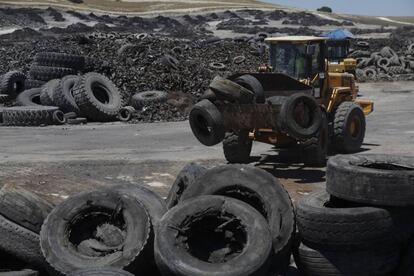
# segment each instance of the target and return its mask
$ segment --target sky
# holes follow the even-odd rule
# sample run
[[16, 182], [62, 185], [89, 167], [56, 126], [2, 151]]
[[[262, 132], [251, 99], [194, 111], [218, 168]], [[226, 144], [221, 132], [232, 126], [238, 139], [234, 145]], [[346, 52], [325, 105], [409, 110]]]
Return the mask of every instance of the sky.
[[277, 4], [314, 10], [322, 6], [328, 6], [332, 8], [335, 13], [343, 13], [359, 15], [393, 16], [414, 16], [414, 0], [261, 0], [264, 2], [268, 2]]

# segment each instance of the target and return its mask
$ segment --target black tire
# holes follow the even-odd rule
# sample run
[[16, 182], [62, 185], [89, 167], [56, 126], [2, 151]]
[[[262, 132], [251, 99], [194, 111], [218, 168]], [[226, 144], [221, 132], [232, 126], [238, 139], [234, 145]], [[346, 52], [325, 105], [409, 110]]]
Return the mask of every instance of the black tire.
[[5, 94], [0, 94], [0, 104], [2, 104], [8, 101], [9, 99], [9, 95]]
[[25, 89], [38, 88], [43, 86], [46, 82], [44, 81], [30, 79], [26, 79], [25, 82]]
[[60, 80], [58, 79], [53, 79], [46, 83], [42, 86], [41, 87], [40, 101], [42, 105], [50, 106], [54, 106], [53, 95], [56, 88], [59, 84]]
[[341, 155], [330, 158], [328, 162], [327, 171], [327, 189], [328, 193], [340, 198], [352, 201], [369, 204], [388, 206], [414, 206], [414, 157], [409, 157], [386, 155], [355, 155], [349, 156]]
[[359, 151], [362, 145], [365, 135], [366, 124], [365, 117], [363, 111], [360, 106], [353, 102], [344, 102], [339, 105], [334, 114], [334, 121], [333, 125], [334, 129], [334, 135], [333, 140], [336, 150], [342, 153], [354, 153]]
[[20, 107], [14, 107], [8, 108], [3, 110], [3, 124], [9, 126], [31, 126], [48, 125], [53, 124], [52, 113], [58, 109], [57, 107], [43, 106], [22, 106]]
[[76, 73], [75, 69], [70, 68], [56, 67], [50, 67], [44, 66], [32, 65], [32, 66], [29, 71], [29, 75], [34, 79], [44, 81], [48, 81], [54, 79], [59, 79], [67, 75], [72, 75]]
[[179, 275], [183, 276], [212, 275], [220, 276], [265, 275], [269, 256], [271, 251], [271, 240], [269, 228], [265, 219], [253, 208], [247, 204], [235, 199], [219, 196], [202, 196], [182, 203], [169, 211], [163, 218], [156, 231], [155, 248], [155, 256], [157, 265], [163, 275]]
[[1, 76], [0, 81], [0, 94], [5, 94], [9, 95], [10, 98], [14, 99], [21, 92], [25, 90], [25, 83], [26, 77], [22, 72], [18, 71], [11, 71]]
[[216, 94], [217, 99], [225, 100], [233, 102], [246, 103], [253, 103], [255, 100], [255, 95], [253, 91], [247, 89], [233, 81], [216, 76], [212, 81], [208, 87]]
[[297, 251], [294, 255], [296, 263], [300, 271], [303, 275], [314, 276], [335, 276], [350, 275], [355, 276], [378, 275], [389, 275], [397, 266], [399, 257], [398, 248], [392, 247], [381, 248], [379, 245], [363, 251], [344, 251], [334, 250], [330, 251], [324, 250], [315, 250], [301, 243]]
[[324, 191], [318, 191], [307, 196], [300, 200], [297, 206], [297, 225], [302, 239], [318, 247], [334, 250], [338, 250], [346, 248], [351, 249], [369, 248], [379, 244], [388, 244], [395, 242], [394, 237], [395, 237], [393, 220], [391, 214], [386, 210], [382, 208], [370, 207], [343, 207], [330, 201], [330, 196]]
[[65, 113], [64, 116], [66, 120], [71, 119], [73, 119], [77, 118], [77, 114], [74, 112], [67, 112], [69, 113]]
[[82, 71], [85, 66], [85, 58], [84, 56], [68, 54], [51, 52], [38, 52], [35, 57], [34, 60], [38, 65], [52, 67], [59, 67], [70, 68]]
[[126, 107], [122, 107], [119, 112], [118, 115], [119, 120], [122, 121], [126, 122], [131, 120], [133, 116], [133, 115], [136, 111], [134, 107], [130, 106], [124, 106]]
[[0, 215], [9, 220], [35, 233], [39, 233], [42, 225], [45, 219], [52, 209], [54, 207], [49, 203], [36, 195], [22, 188], [17, 188], [13, 186], [5, 185], [0, 191]]
[[58, 125], [62, 125], [66, 123], [66, 119], [63, 112], [59, 110], [57, 110], [53, 112], [52, 117], [54, 123]]
[[211, 146], [215, 145], [219, 143], [223, 140], [225, 133], [224, 128], [224, 124], [222, 116], [220, 112], [214, 104], [208, 100], [204, 99], [193, 106], [192, 110], [190, 112], [189, 116], [189, 120], [190, 126], [195, 137], [203, 144], [207, 146]]
[[377, 75], [377, 74], [376, 70], [371, 68], [368, 68], [364, 70], [364, 73], [367, 78], [369, 78], [374, 79]]
[[251, 75], [246, 74], [248, 75], [243, 75], [235, 79], [234, 82], [235, 82], [247, 89], [253, 92], [254, 92], [257, 104], [258, 103], [264, 103], [265, 101], [265, 96], [264, 89], [261, 83], [256, 78]]
[[249, 137], [249, 130], [242, 130], [237, 133], [233, 132], [228, 132], [225, 136], [223, 142], [223, 149], [224, 155], [226, 159], [229, 163], [247, 163], [250, 161], [250, 157], [252, 146], [253, 141]]
[[396, 275], [399, 276], [410, 276], [414, 275], [414, 261], [413, 263], [414, 257], [414, 237], [411, 237], [411, 239], [408, 244], [408, 245], [403, 251], [400, 262], [398, 267], [399, 267]]
[[170, 68], [177, 70], [179, 65], [179, 61], [177, 59], [170, 55], [166, 54], [160, 59], [160, 63]]
[[291, 200], [287, 192], [275, 177], [261, 169], [245, 165], [224, 165], [208, 170], [203, 176], [199, 178], [195, 185], [190, 186], [182, 193], [181, 202], [191, 198], [203, 195], [219, 195], [236, 198], [249, 204], [258, 210], [267, 220], [269, 224], [271, 232], [273, 244], [272, 268], [270, 269], [274, 272], [283, 273], [289, 263], [294, 232], [295, 232], [295, 217]]
[[66, 122], [67, 124], [72, 125], [87, 124], [87, 119], [82, 117], [77, 117], [79, 118], [67, 119]]
[[61, 79], [53, 92], [53, 101], [55, 105], [59, 107], [62, 111], [66, 113], [70, 112], [74, 112], [78, 114], [80, 113], [79, 107], [75, 101], [72, 90], [77, 82], [81, 78], [76, 75], [68, 75]]
[[69, 276], [134, 276], [134, 274], [132, 274], [126, 271], [119, 269], [109, 267], [105, 267], [99, 268], [100, 267], [96, 268], [88, 268], [77, 270], [67, 274]]
[[109, 79], [102, 75], [97, 73], [87, 73], [80, 78], [73, 89], [73, 95], [82, 115], [91, 120], [100, 121], [109, 121], [115, 119], [121, 107], [121, 97], [118, 89]]
[[389, 67], [390, 65], [390, 60], [387, 58], [380, 58], [377, 62], [377, 66], [380, 67]]
[[320, 129], [315, 137], [309, 139], [303, 143], [302, 148], [302, 153], [303, 161], [306, 166], [317, 167], [324, 167], [326, 164], [329, 142], [329, 138], [328, 121], [326, 113], [323, 110], [322, 115], [322, 124]]
[[241, 56], [237, 56], [233, 58], [233, 63], [238, 64], [239, 64], [243, 63], [246, 59], [246, 57], [242, 55]]
[[220, 62], [213, 62], [209, 64], [209, 67], [214, 70], [224, 70], [226, 69], [226, 65]]
[[[295, 139], [301, 140], [310, 138], [318, 132], [322, 123], [322, 112], [317, 102], [312, 96], [302, 93], [297, 93], [287, 98], [282, 105], [279, 117], [279, 127], [285, 132]], [[303, 105], [303, 110], [297, 108]]]
[[[42, 251], [46, 259], [56, 270], [65, 274], [75, 270], [84, 268], [109, 266], [124, 269], [128, 271], [134, 271], [139, 260], [141, 253], [147, 242], [150, 232], [150, 220], [145, 208], [134, 197], [112, 190], [94, 191], [73, 196], [55, 207], [44, 222], [40, 235], [40, 243]], [[96, 237], [97, 228], [107, 222], [126, 232], [121, 246], [111, 251], [103, 251], [101, 256], [95, 256], [85, 255], [77, 249], [81, 242]]]
[[195, 184], [198, 178], [202, 176], [207, 170], [206, 168], [202, 166], [195, 163], [190, 163], [185, 166], [178, 174], [172, 186], [166, 199], [166, 204], [168, 209], [170, 209], [176, 205], [180, 202], [181, 197], [184, 191], [190, 186]]
[[145, 106], [151, 105], [157, 103], [163, 103], [167, 101], [168, 97], [168, 93], [164, 91], [159, 91], [156, 90], [152, 91], [147, 91], [134, 94], [131, 99], [132, 106], [137, 109], [140, 109]]
[[33, 89], [26, 90], [22, 92], [17, 96], [16, 100], [16, 104], [20, 106], [41, 106], [40, 98], [41, 92], [41, 88], [31, 88]]

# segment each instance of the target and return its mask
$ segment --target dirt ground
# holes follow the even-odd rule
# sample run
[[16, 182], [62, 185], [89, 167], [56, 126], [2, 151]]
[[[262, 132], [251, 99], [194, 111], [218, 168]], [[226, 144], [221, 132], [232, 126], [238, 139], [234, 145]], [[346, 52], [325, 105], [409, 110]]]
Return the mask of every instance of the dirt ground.
[[[90, 124], [82, 126], [16, 127], [2, 127], [0, 143], [0, 185], [13, 184], [26, 188], [55, 203], [62, 201], [70, 195], [78, 192], [126, 182], [145, 186], [165, 197], [179, 170], [188, 162], [197, 162], [209, 167], [226, 163], [222, 154], [221, 145], [206, 147], [200, 144], [193, 136], [187, 122], [142, 124], [132, 125], [119, 123], [99, 124]], [[366, 83], [360, 85], [360, 94], [365, 98], [375, 100], [375, 111], [367, 117], [367, 131], [362, 153], [387, 153], [414, 156], [414, 82], [394, 82], [392, 83]], [[252, 155], [252, 164], [261, 167], [276, 176], [288, 190], [294, 200], [316, 189], [324, 187], [325, 177], [325, 169], [309, 168], [303, 166], [292, 151], [278, 153], [267, 145], [255, 142]]]

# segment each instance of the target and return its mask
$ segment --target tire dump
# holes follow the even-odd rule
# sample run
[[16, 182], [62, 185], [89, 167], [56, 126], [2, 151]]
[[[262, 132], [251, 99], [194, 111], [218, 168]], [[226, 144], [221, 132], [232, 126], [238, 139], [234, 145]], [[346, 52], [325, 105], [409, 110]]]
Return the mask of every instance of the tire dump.
[[[48, 8], [20, 8], [0, 6], [0, 131], [23, 129], [29, 134], [39, 128], [65, 130], [123, 125], [137, 128], [148, 123], [184, 122], [195, 142], [212, 148], [222, 143], [223, 158], [205, 165], [201, 156], [190, 161], [171, 179], [166, 196], [132, 179], [106, 178], [110, 185], [85, 189], [53, 202], [39, 191], [27, 189], [18, 183], [7, 183], [8, 167], [0, 168], [0, 205], [0, 275], [52, 275], [88, 276], [103, 275], [224, 276], [290, 276], [383, 275], [414, 276], [414, 152], [407, 152], [407, 156], [367, 152], [365, 138], [376, 102], [360, 92], [358, 82], [414, 81], [414, 27], [410, 24], [379, 24], [377, 17], [373, 23], [321, 13], [279, 9], [243, 9], [197, 13], [188, 15], [148, 16], [119, 15]], [[298, 201], [282, 181], [276, 163], [267, 168], [255, 160], [252, 144], [263, 143], [289, 154], [299, 150], [301, 170], [320, 168], [324, 178], [318, 189], [302, 193]], [[86, 155], [77, 158], [91, 162], [91, 169], [100, 165]], [[188, 151], [196, 144], [180, 148], [177, 152]], [[32, 175], [36, 169], [22, 170], [23, 174]], [[26, 163], [35, 162], [28, 153]], [[159, 151], [155, 146], [147, 151]]]

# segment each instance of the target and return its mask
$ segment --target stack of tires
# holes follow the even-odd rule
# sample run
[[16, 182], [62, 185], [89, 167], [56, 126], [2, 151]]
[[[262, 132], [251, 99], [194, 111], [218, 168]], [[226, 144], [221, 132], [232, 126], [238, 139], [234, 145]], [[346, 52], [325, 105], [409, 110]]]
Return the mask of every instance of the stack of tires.
[[300, 243], [295, 251], [295, 258], [297, 266], [304, 275], [318, 276], [331, 275], [398, 275], [403, 276], [414, 275], [414, 222], [412, 218], [414, 211], [414, 158], [383, 155], [355, 155], [343, 156], [339, 155], [332, 158], [328, 161], [326, 191], [319, 191], [304, 198], [297, 204], [297, 222], [300, 239]]

